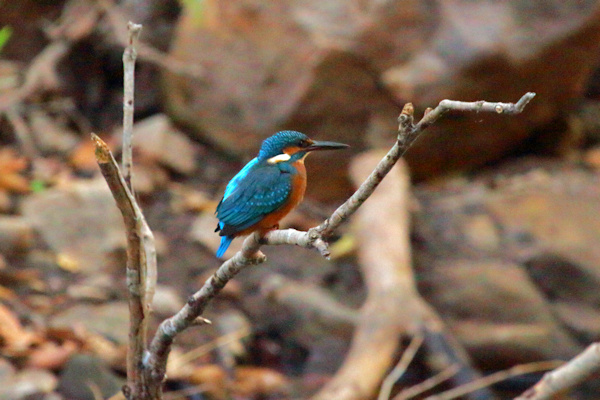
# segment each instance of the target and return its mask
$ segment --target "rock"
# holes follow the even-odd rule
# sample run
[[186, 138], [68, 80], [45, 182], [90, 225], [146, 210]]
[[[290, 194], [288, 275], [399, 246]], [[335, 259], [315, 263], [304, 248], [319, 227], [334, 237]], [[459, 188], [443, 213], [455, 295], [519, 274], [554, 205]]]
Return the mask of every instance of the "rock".
[[[358, 5], [352, 2], [286, 1], [267, 3], [256, 0], [237, 0], [225, 3], [207, 2], [200, 7], [185, 5], [172, 46], [171, 55], [192, 64], [201, 64], [205, 71], [204, 79], [195, 81], [166, 72], [162, 83], [166, 109], [175, 120], [192, 128], [195, 137], [213, 144], [231, 154], [248, 156], [256, 151], [262, 139], [283, 128], [297, 129], [317, 138], [347, 142], [356, 153], [370, 145], [389, 147], [393, 143], [400, 104], [411, 100], [421, 112], [445, 98], [468, 101], [481, 100], [515, 102], [528, 90], [539, 94], [521, 116], [486, 115], [446, 117], [432, 128], [408, 153], [412, 174], [418, 179], [432, 177], [456, 169], [474, 168], [499, 159], [513, 151], [537, 128], [543, 131], [552, 121], [565, 119], [566, 112], [585, 89], [584, 83], [598, 63], [595, 55], [600, 48], [600, 6], [594, 1], [564, 1], [538, 6], [524, 0], [508, 2], [483, 1], [476, 4], [467, 0], [398, 3], [391, 1], [367, 1]], [[337, 153], [315, 160], [308, 169], [314, 178], [308, 192], [321, 199], [341, 199], [350, 187], [344, 178], [348, 154]], [[555, 138], [566, 135], [563, 129], [547, 134]]]
[[432, 278], [421, 281], [420, 289], [431, 304], [442, 312], [451, 329], [473, 357], [491, 366], [508, 366], [537, 359], [568, 358], [577, 354], [579, 347], [555, 318], [550, 306], [521, 266], [497, 260], [488, 260], [450, 259], [446, 258], [437, 262], [433, 260], [429, 266], [435, 272]]
[[481, 363], [492, 365], [509, 365], [545, 358], [565, 358], [575, 355], [580, 348], [598, 337], [593, 332], [598, 318], [595, 311], [600, 305], [600, 297], [595, 289], [600, 283], [600, 180], [599, 174], [574, 164], [524, 159], [492, 173], [479, 174], [471, 183], [457, 178], [444, 183], [419, 186], [415, 194], [421, 205], [415, 215], [415, 262], [421, 291], [447, 321], [462, 342]]
[[29, 119], [31, 126], [31, 131], [39, 148], [46, 153], [59, 152], [65, 153], [73, 149], [77, 146], [79, 140], [75, 133], [55, 119], [54, 119], [44, 111], [33, 109], [29, 115]]
[[0, 382], [4, 383], [8, 381], [13, 379], [15, 374], [16, 374], [16, 370], [14, 366], [6, 359], [2, 356], [0, 359]]
[[25, 400], [31, 398], [30, 396], [51, 393], [57, 387], [58, 379], [51, 373], [47, 371], [39, 369], [24, 369], [11, 378], [8, 382], [4, 382], [0, 388], [0, 400]]
[[[200, 214], [194, 221], [189, 233], [189, 238], [194, 241], [199, 243], [206, 247], [211, 253], [215, 253], [219, 246], [220, 240], [220, 236], [214, 232], [216, 225], [218, 221], [212, 213], [205, 213]], [[226, 258], [232, 257], [237, 251], [241, 250], [243, 239], [237, 239], [239, 240], [234, 240], [224, 256]]]
[[29, 196], [22, 201], [22, 213], [26, 221], [34, 226], [42, 238], [55, 253], [62, 254], [75, 262], [78, 269], [84, 272], [97, 272], [110, 265], [110, 256], [114, 251], [125, 247], [125, 238], [123, 221], [105, 181], [101, 178], [93, 181], [73, 181], [66, 185], [49, 189]]
[[591, 343], [600, 340], [600, 313], [598, 309], [584, 304], [565, 302], [558, 302], [552, 305], [554, 311], [559, 319], [583, 341]]
[[163, 285], [157, 285], [153, 298], [152, 307], [153, 312], [159, 315], [165, 315], [169, 316], [174, 314], [180, 310], [184, 306], [185, 302], [180, 296], [178, 292], [173, 288]]
[[115, 294], [115, 281], [111, 275], [98, 273], [85, 278], [83, 281], [70, 284], [67, 288], [67, 293], [71, 298], [79, 300], [96, 301], [105, 301], [114, 296]]
[[83, 400], [96, 400], [97, 398], [91, 386], [102, 394], [102, 398], [108, 398], [114, 395], [120, 391], [123, 383], [121, 379], [119, 378], [99, 360], [91, 356], [85, 355], [74, 355], [67, 364], [60, 376], [59, 391], [65, 398]]
[[24, 218], [13, 216], [0, 216], [0, 254], [7, 256], [13, 255], [25, 252], [32, 246], [34, 239], [34, 231], [30, 222]]
[[189, 174], [193, 172], [196, 167], [196, 155], [194, 143], [175, 128], [164, 114], [157, 114], [157, 115], [147, 118], [135, 124], [134, 127], [135, 147], [146, 156], [181, 174]]
[[129, 310], [126, 302], [113, 302], [100, 305], [80, 304], [74, 306], [56, 314], [49, 320], [49, 326], [54, 329], [69, 330], [77, 326], [81, 326], [92, 332], [100, 334], [118, 344], [126, 344], [128, 340], [128, 332]]

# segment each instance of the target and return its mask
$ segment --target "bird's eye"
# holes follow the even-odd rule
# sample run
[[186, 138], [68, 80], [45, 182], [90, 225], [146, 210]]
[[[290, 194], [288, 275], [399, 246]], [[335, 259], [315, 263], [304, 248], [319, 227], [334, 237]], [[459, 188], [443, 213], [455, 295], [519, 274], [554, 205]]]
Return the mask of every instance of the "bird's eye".
[[303, 139], [298, 142], [298, 146], [301, 148], [305, 148], [310, 146], [310, 143], [306, 140]]

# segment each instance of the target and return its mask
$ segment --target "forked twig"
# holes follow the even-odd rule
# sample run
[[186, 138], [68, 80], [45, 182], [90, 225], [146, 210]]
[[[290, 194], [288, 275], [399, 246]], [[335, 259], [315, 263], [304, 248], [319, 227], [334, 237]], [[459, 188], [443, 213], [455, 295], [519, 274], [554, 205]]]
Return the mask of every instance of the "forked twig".
[[388, 400], [394, 385], [403, 375], [411, 363], [424, 340], [424, 335], [420, 335], [414, 337], [402, 355], [399, 362], [383, 381], [378, 397], [378, 400]]

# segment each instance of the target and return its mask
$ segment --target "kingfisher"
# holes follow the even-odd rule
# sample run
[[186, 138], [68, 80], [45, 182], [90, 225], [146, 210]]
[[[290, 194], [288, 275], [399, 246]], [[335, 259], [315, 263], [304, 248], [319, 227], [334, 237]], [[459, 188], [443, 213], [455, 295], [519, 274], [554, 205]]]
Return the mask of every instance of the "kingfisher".
[[219, 232], [221, 240], [216, 256], [221, 258], [235, 237], [242, 236], [258, 231], [264, 234], [273, 229], [277, 229], [279, 221], [298, 205], [303, 199], [307, 182], [304, 160], [311, 151], [341, 149], [349, 147], [345, 144], [327, 141], [317, 141], [300, 132], [287, 130], [278, 133], [264, 140], [257, 156], [247, 164], [231, 180], [226, 187], [223, 197], [217, 207], [215, 213], [219, 221], [215, 232]]

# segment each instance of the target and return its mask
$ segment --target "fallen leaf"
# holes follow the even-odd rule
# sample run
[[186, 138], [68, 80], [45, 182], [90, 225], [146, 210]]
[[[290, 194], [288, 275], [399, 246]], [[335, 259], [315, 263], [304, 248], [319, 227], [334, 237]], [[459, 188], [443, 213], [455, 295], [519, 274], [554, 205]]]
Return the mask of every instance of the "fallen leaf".
[[28, 193], [30, 190], [30, 185], [29, 180], [20, 174], [27, 168], [28, 164], [25, 158], [18, 155], [15, 150], [9, 147], [0, 149], [0, 189], [10, 192], [17, 193]]
[[23, 327], [15, 314], [3, 304], [0, 304], [0, 338], [2, 342], [2, 353], [11, 356], [19, 356], [27, 354], [29, 351], [31, 346], [40, 342], [40, 336], [28, 330]]
[[275, 394], [286, 394], [289, 390], [289, 381], [286, 376], [278, 372], [268, 368], [247, 366], [236, 368], [234, 388], [232, 389], [241, 396], [254, 398], [257, 397], [269, 397]]
[[67, 341], [61, 344], [56, 343], [51, 341], [47, 341], [31, 351], [26, 363], [29, 367], [55, 370], [60, 369], [77, 350], [80, 347], [73, 341]]

